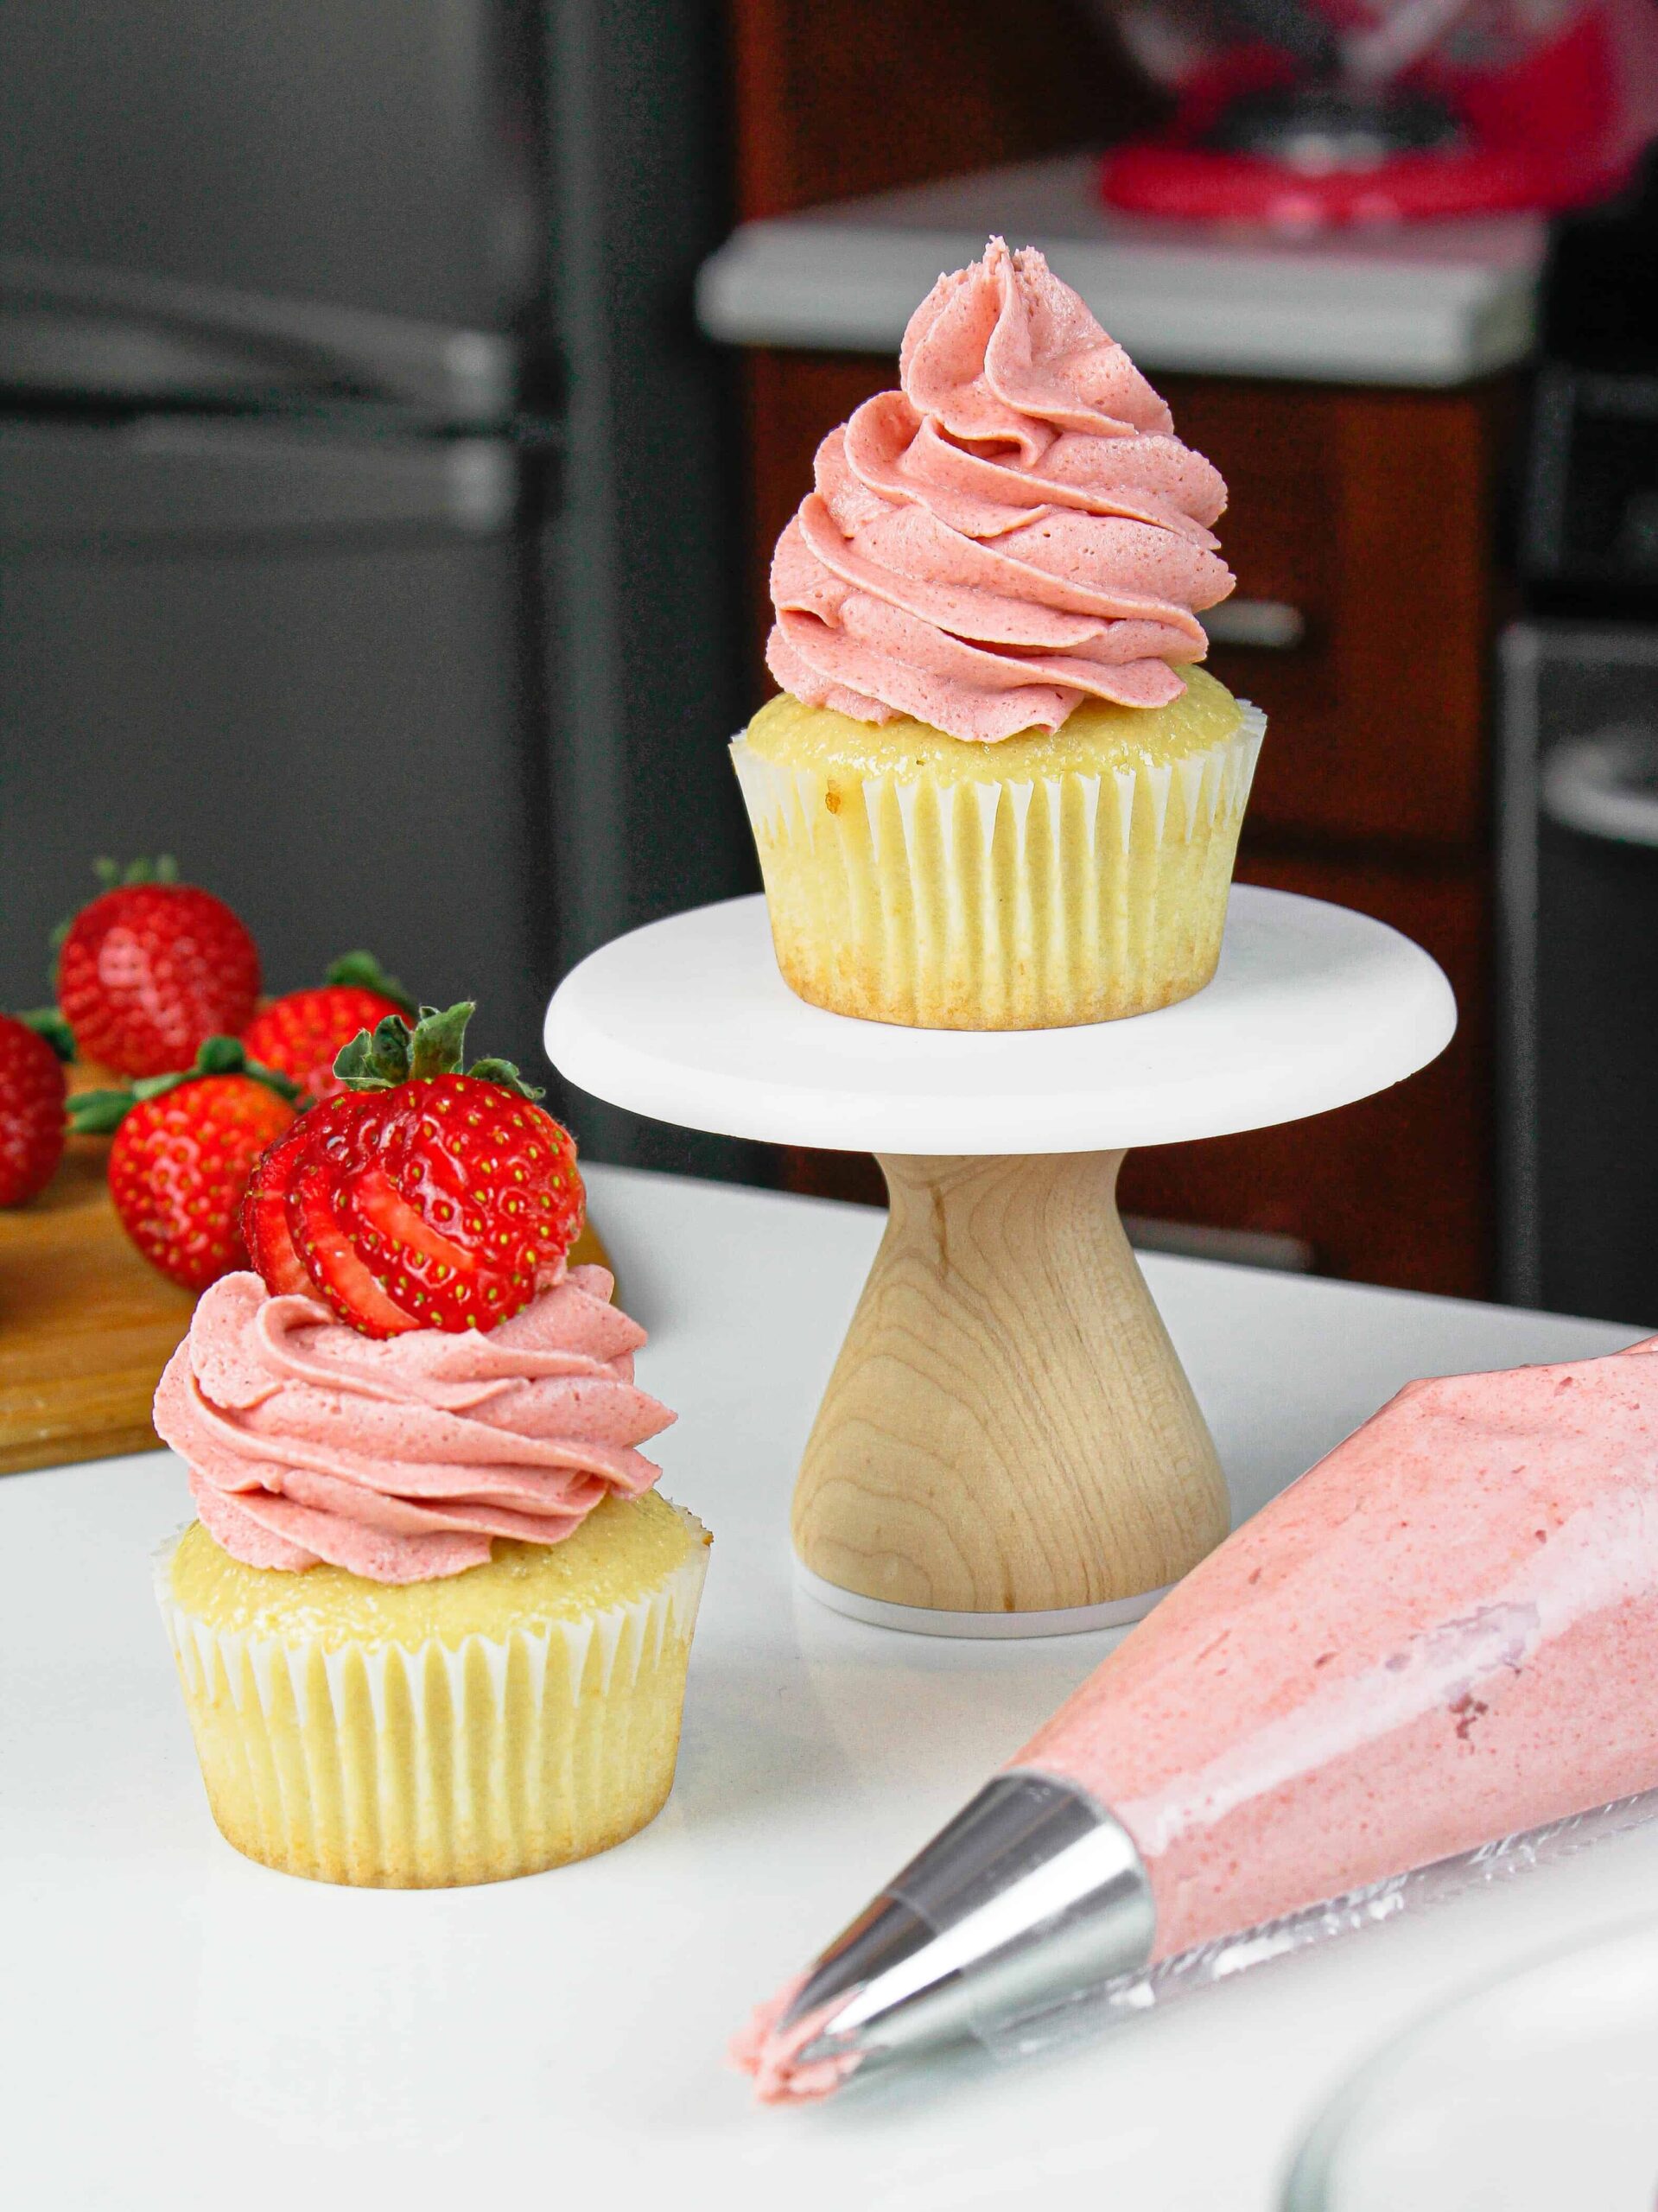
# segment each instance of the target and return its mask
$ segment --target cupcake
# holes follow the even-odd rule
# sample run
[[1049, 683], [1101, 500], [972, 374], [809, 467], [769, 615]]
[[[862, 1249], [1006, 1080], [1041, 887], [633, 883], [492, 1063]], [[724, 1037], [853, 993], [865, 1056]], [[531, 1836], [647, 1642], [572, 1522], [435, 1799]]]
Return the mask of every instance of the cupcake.
[[732, 750], [758, 845], [779, 968], [798, 995], [835, 1012], [915, 1027], [990, 1030], [1066, 1026], [1132, 1015], [1191, 996], [1214, 975], [1236, 846], [1265, 718], [1195, 667], [1207, 648], [1198, 614], [1233, 588], [1211, 528], [1226, 500], [1214, 467], [1173, 436], [1170, 410], [1039, 253], [992, 239], [981, 261], [939, 282], [910, 321], [900, 356], [901, 390], [871, 398], [819, 447], [815, 486], [778, 541], [771, 577], [776, 614], [766, 659], [781, 688]]
[[206, 1293], [156, 1393], [156, 1428], [185, 1460], [199, 1518], [160, 1558], [156, 1580], [211, 1808], [226, 1840], [262, 1863], [318, 1880], [419, 1888], [498, 1880], [588, 1856], [637, 1832], [661, 1808], [673, 1782], [689, 1648], [710, 1540], [700, 1523], [654, 1491], [659, 1471], [638, 1449], [674, 1419], [632, 1380], [643, 1331], [613, 1305], [607, 1271], [566, 1262], [582, 1212], [573, 1146], [505, 1062], [459, 1071], [466, 1011], [391, 1022], [340, 1057], [354, 1090], [299, 1118], [255, 1170], [243, 1224], [258, 1271], [228, 1274]]

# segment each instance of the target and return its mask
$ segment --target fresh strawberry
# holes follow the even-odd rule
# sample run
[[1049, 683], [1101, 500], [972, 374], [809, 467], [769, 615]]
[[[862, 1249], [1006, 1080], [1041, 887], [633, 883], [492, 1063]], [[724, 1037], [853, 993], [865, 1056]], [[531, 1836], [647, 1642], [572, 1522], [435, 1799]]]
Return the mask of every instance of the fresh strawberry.
[[205, 891], [179, 883], [171, 860], [135, 863], [123, 874], [111, 861], [97, 863], [106, 889], [73, 918], [64, 933], [58, 956], [56, 997], [82, 1055], [129, 1077], [147, 1077], [188, 1068], [209, 1036], [239, 1034], [254, 1014], [261, 980], [257, 951], [250, 932], [227, 906]]
[[115, 1130], [108, 1166], [109, 1184], [118, 1217], [137, 1248], [159, 1271], [186, 1288], [199, 1291], [249, 1261], [240, 1227], [242, 1205], [254, 1164], [295, 1120], [292, 1088], [284, 1078], [249, 1061], [239, 1040], [217, 1037], [206, 1041], [193, 1071], [143, 1079], [128, 1090], [79, 1093], [70, 1107], [71, 1121], [79, 1130]]
[[469, 1002], [441, 1013], [422, 1008], [416, 1027], [393, 1015], [352, 1041], [335, 1063], [346, 1094], [306, 1113], [256, 1170], [243, 1214], [249, 1246], [268, 1287], [278, 1294], [297, 1287], [296, 1268], [340, 1318], [372, 1337], [387, 1337], [424, 1326], [451, 1332], [493, 1327], [530, 1302], [540, 1273], [562, 1261], [581, 1229], [585, 1199], [572, 1141], [510, 1063], [488, 1058], [461, 1072]]
[[274, 1295], [315, 1294], [315, 1285], [298, 1254], [289, 1224], [288, 1200], [297, 1173], [314, 1149], [337, 1143], [339, 1134], [353, 1119], [364, 1103], [359, 1094], [346, 1092], [301, 1115], [257, 1164], [244, 1203], [241, 1226], [252, 1263]]
[[0, 1206], [17, 1206], [34, 1196], [48, 1182], [62, 1155], [66, 1136], [65, 1105], [66, 1084], [60, 1053], [32, 1022], [0, 1014]]
[[349, 953], [329, 968], [325, 986], [289, 993], [261, 1009], [242, 1033], [251, 1056], [287, 1075], [314, 1101], [340, 1096], [346, 1085], [333, 1071], [337, 1055], [359, 1031], [372, 1031], [389, 1015], [413, 1016], [416, 1006], [398, 983], [385, 976], [371, 954]]

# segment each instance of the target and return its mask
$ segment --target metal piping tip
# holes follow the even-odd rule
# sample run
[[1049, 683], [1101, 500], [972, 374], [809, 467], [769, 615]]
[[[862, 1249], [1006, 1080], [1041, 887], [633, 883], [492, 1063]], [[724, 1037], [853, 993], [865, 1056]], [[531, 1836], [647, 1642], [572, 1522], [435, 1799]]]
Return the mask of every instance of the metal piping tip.
[[1149, 1880], [1132, 1839], [1114, 1815], [1077, 1785], [1035, 1772], [1013, 1771], [990, 1782], [820, 1955], [777, 2025], [777, 2037], [816, 2015], [816, 2031], [793, 2057], [797, 2065], [853, 2056], [861, 2063], [885, 2061], [1009, 2028], [1020, 2018], [1087, 1993], [1116, 1975], [1145, 1967], [1153, 1947], [1155, 1916]]

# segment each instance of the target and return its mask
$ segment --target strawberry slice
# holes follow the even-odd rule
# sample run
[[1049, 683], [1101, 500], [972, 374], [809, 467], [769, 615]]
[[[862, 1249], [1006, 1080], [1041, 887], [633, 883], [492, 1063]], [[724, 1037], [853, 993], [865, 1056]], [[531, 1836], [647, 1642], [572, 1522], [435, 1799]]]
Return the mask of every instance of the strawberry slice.
[[497, 1266], [445, 1236], [398, 1192], [382, 1167], [370, 1166], [357, 1172], [343, 1196], [340, 1214], [355, 1248], [372, 1267], [395, 1303], [428, 1325], [450, 1331], [486, 1327], [527, 1302], [534, 1289], [534, 1268], [513, 1270]]
[[336, 1212], [337, 1180], [327, 1162], [310, 1154], [301, 1161], [286, 1197], [286, 1212], [295, 1249], [310, 1281], [340, 1319], [371, 1337], [385, 1338], [416, 1329], [422, 1323], [391, 1297], [384, 1282], [362, 1256], [341, 1225]]
[[287, 1218], [286, 1199], [293, 1178], [306, 1154], [307, 1133], [292, 1129], [265, 1154], [255, 1171], [241, 1209], [242, 1234], [253, 1264], [274, 1295], [314, 1295], [314, 1287], [294, 1245]]
[[361, 1105], [358, 1098], [349, 1096], [302, 1116], [282, 1139], [266, 1153], [255, 1169], [242, 1208], [241, 1229], [252, 1263], [274, 1295], [315, 1295], [317, 1287], [295, 1249], [288, 1212], [287, 1199], [298, 1171], [314, 1149], [331, 1141], [338, 1147]]
[[424, 1327], [453, 1332], [492, 1328], [529, 1304], [544, 1272], [562, 1262], [581, 1227], [585, 1199], [572, 1141], [508, 1062], [485, 1059], [462, 1073], [461, 1059], [469, 1003], [439, 1013], [425, 1008], [413, 1028], [395, 1014], [359, 1034], [337, 1057], [336, 1071], [346, 1095], [308, 1111], [261, 1165], [246, 1205], [246, 1237], [256, 1263], [270, 1290], [313, 1289], [343, 1321], [377, 1338]]

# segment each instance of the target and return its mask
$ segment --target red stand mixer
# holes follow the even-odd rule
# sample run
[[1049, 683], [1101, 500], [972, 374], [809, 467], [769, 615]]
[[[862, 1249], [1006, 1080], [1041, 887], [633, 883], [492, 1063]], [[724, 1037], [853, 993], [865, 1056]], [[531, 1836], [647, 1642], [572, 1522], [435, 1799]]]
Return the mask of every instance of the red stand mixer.
[[1658, 124], [1658, 10], [1650, 0], [1125, 0], [1109, 10], [1131, 54], [1177, 98], [1175, 118], [1161, 132], [1124, 142], [1104, 156], [1101, 188], [1108, 205], [1140, 213], [1192, 220], [1261, 223], [1297, 230], [1585, 205], [1617, 190]]

